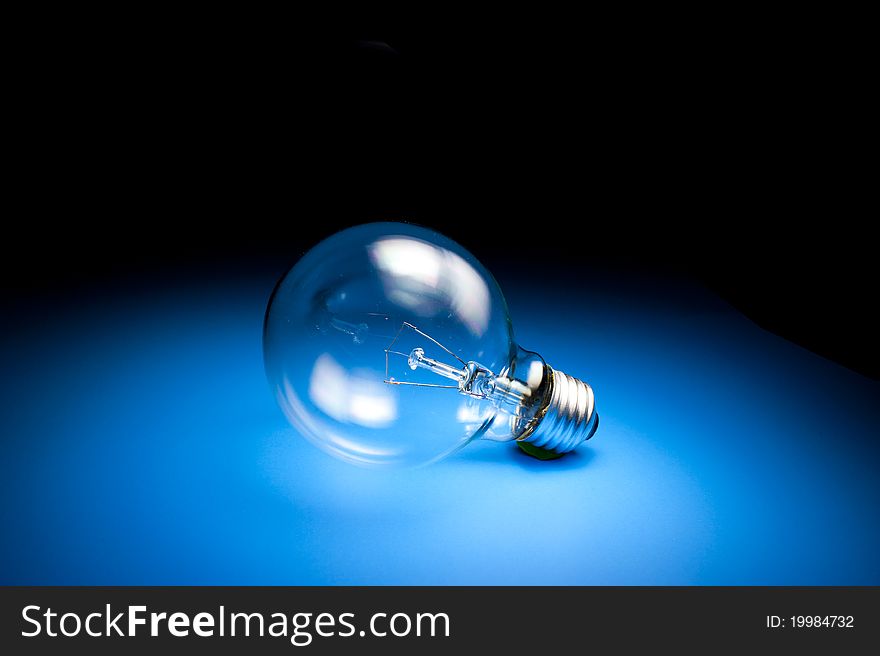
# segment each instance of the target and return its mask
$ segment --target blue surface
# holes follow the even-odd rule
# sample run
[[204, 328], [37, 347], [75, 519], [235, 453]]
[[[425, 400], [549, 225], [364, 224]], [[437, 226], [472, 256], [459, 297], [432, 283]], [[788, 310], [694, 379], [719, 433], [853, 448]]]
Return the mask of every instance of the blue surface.
[[757, 328], [727, 306], [698, 290], [687, 292], [700, 302], [643, 304], [636, 297], [584, 294], [575, 301], [513, 286], [501, 276], [521, 345], [539, 351], [551, 365], [588, 381], [595, 387], [602, 424], [594, 440], [563, 460], [539, 463], [508, 444], [477, 443], [430, 468], [393, 472], [358, 469], [319, 452], [288, 427], [264, 380], [260, 339], [263, 310], [275, 279], [268, 276], [114, 297], [43, 309], [39, 321], [17, 328], [3, 346], [1, 583], [11, 584], [880, 584], [880, 497], [877, 384]]

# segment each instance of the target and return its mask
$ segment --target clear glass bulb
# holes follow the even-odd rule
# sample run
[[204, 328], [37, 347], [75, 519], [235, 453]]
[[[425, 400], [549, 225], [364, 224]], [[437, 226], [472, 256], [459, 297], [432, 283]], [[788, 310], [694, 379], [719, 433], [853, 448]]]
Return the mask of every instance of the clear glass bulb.
[[503, 294], [491, 274], [459, 244], [431, 230], [402, 223], [374, 223], [343, 230], [315, 246], [279, 282], [269, 303], [264, 326], [264, 353], [267, 375], [280, 405], [292, 425], [323, 450], [350, 462], [368, 465], [414, 465], [437, 461], [478, 438], [502, 441], [518, 440], [531, 454], [547, 457], [568, 452], [593, 435], [598, 423], [591, 387], [548, 366], [539, 355], [517, 347]]

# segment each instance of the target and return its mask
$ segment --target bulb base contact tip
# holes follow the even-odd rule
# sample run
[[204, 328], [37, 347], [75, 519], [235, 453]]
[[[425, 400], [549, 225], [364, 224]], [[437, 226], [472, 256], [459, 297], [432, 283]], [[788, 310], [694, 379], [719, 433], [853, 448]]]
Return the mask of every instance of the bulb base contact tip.
[[552, 387], [549, 400], [543, 410], [539, 420], [530, 432], [517, 439], [521, 447], [527, 444], [531, 447], [522, 449], [529, 453], [536, 449], [560, 455], [571, 451], [594, 435], [598, 427], [599, 418], [595, 408], [595, 401], [592, 388], [582, 381], [557, 370], [548, 367], [552, 377]]

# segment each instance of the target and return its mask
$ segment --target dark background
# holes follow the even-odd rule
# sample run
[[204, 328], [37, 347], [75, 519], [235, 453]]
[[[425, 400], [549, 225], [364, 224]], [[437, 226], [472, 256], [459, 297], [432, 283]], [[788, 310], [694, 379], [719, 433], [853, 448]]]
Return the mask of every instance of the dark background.
[[526, 20], [515, 28], [375, 29], [312, 31], [272, 17], [75, 17], [55, 15], [20, 25], [26, 44], [14, 54], [11, 135], [23, 144], [7, 180], [16, 195], [6, 218], [16, 227], [4, 238], [3, 286], [14, 308], [40, 306], [45, 299], [72, 298], [139, 280], [174, 280], [291, 263], [312, 244], [343, 226], [374, 220], [407, 220], [434, 227], [459, 241], [495, 271], [514, 273], [535, 262], [548, 280], [603, 285], [610, 290], [635, 276], [646, 299], [670, 277], [686, 276], [708, 286], [763, 327], [866, 375], [877, 377], [874, 250], [865, 227], [877, 212], [864, 202], [868, 173], [861, 157], [866, 90], [852, 64], [859, 59], [859, 39], [840, 39], [839, 24], [802, 26], [797, 17], [640, 16], [600, 17], [538, 29]]

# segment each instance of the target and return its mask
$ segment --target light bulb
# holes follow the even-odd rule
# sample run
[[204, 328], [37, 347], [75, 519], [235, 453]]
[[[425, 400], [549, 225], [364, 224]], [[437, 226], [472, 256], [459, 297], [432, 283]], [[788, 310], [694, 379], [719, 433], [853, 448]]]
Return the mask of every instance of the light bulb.
[[538, 354], [521, 349], [515, 342], [506, 302], [494, 278], [469, 252], [451, 240], [428, 229], [400, 223], [372, 223], [344, 230], [317, 244], [278, 283], [269, 302], [264, 327], [264, 353], [267, 375], [286, 418], [307, 438], [328, 453], [351, 462], [368, 465], [422, 464], [439, 460], [477, 438], [518, 442], [525, 451], [544, 459], [569, 452], [594, 434], [598, 424], [592, 389], [583, 382], [548, 366]]

